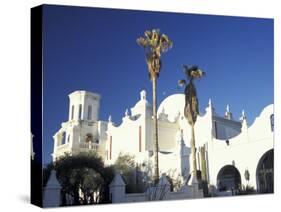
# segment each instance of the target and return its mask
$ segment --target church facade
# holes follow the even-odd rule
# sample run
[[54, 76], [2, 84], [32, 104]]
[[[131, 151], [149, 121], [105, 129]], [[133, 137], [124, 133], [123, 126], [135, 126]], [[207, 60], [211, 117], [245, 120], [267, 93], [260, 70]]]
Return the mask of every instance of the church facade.
[[[210, 99], [208, 105], [203, 113], [198, 116], [195, 126], [195, 133], [197, 164], [198, 175], [201, 180], [207, 182], [210, 192], [215, 195], [233, 195], [238, 189], [248, 186], [261, 193], [273, 193], [273, 174], [274, 120], [273, 105], [269, 105], [263, 109], [252, 125], [248, 126], [246, 115], [243, 110], [240, 120], [234, 120], [228, 105], [223, 116], [218, 115]], [[126, 109], [120, 125], [116, 126], [110, 116], [107, 122], [99, 120], [100, 94], [85, 91], [75, 91], [69, 95], [69, 116], [68, 121], [62, 123], [60, 128], [53, 137], [54, 139], [53, 162], [66, 153], [73, 154], [88, 151], [97, 151], [107, 165], [113, 164], [121, 153], [133, 155], [139, 168], [152, 176], [154, 163], [153, 127], [152, 105], [146, 100], [146, 91], [141, 91], [139, 100], [130, 110]], [[178, 180], [182, 183], [188, 182], [192, 168], [190, 143], [191, 137], [191, 128], [185, 119], [183, 111], [185, 102], [183, 94], [174, 94], [163, 100], [159, 106], [157, 111], [159, 142], [159, 170], [172, 178]]]

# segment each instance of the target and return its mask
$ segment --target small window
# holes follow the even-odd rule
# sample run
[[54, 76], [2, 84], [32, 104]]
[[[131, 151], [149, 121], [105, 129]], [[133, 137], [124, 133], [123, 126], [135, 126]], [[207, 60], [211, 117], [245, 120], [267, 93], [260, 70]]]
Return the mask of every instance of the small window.
[[274, 115], [273, 113], [270, 117], [271, 130], [273, 133], [274, 129]]
[[74, 105], [72, 105], [71, 110], [71, 120], [75, 119], [74, 118]]
[[86, 135], [86, 143], [93, 142], [93, 135], [89, 133]]
[[71, 142], [70, 141], [70, 135], [68, 135], [67, 139], [67, 143]]
[[90, 120], [92, 120], [92, 106], [90, 105], [88, 105], [88, 115], [87, 119]]
[[65, 144], [66, 142], [66, 134], [64, 131], [61, 135], [61, 145]]
[[79, 104], [79, 110], [78, 119], [82, 119], [82, 104]]

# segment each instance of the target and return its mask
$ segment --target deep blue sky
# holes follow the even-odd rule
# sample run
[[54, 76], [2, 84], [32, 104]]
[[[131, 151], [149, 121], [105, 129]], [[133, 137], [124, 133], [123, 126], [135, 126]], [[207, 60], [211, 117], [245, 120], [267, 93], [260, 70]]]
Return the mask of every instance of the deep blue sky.
[[44, 153], [43, 160], [45, 164], [50, 161], [53, 148], [53, 136], [60, 127], [61, 122], [68, 120], [68, 94], [76, 90], [87, 90], [101, 94], [100, 120], [107, 120], [111, 113], [114, 122], [120, 123], [126, 108], [130, 108], [139, 100], [139, 93], [142, 89], [146, 90], [149, 101], [151, 102], [151, 83], [148, 77], [143, 49], [136, 44], [136, 40], [147, 29], [158, 28], [170, 37], [173, 42], [173, 48], [162, 57], [163, 64], [158, 84], [158, 106], [165, 97], [183, 91], [177, 89], [177, 80], [184, 77], [181, 64], [197, 64], [207, 73], [206, 77], [197, 82], [196, 81], [200, 103], [200, 111], [204, 110], [210, 97], [218, 114], [223, 115], [227, 103], [237, 120], [244, 108], [250, 124], [266, 105], [273, 103], [273, 19], [265, 19], [168, 13], [102, 9], [77, 7], [53, 6], [46, 5], [43, 12], [43, 32], [44, 108], [44, 132], [43, 143]]

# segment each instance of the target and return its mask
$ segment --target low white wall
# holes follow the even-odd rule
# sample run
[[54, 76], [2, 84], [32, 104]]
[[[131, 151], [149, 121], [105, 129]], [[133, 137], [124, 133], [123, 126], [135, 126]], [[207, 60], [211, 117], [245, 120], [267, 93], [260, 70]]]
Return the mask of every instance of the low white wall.
[[134, 193], [130, 194], [125, 194], [124, 202], [139, 202], [148, 201], [147, 193]]
[[204, 197], [202, 189], [198, 189], [198, 184], [190, 185], [186, 185], [182, 187], [179, 191], [175, 192], [170, 192], [170, 184], [164, 174], [161, 177], [157, 186], [148, 188], [146, 192], [142, 193], [138, 193], [126, 194], [125, 191], [125, 184], [120, 174], [118, 173], [110, 185], [110, 192], [112, 199], [112, 203], [137, 202], [149, 201], [158, 200], [172, 200], [187, 199], [202, 198]]

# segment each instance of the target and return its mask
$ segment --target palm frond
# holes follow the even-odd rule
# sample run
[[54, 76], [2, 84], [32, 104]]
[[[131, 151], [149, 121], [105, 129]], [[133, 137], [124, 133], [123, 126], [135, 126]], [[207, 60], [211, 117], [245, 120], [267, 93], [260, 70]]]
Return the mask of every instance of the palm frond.
[[148, 43], [146, 39], [142, 37], [141, 37], [136, 40], [137, 44], [145, 48], [146, 47]]

